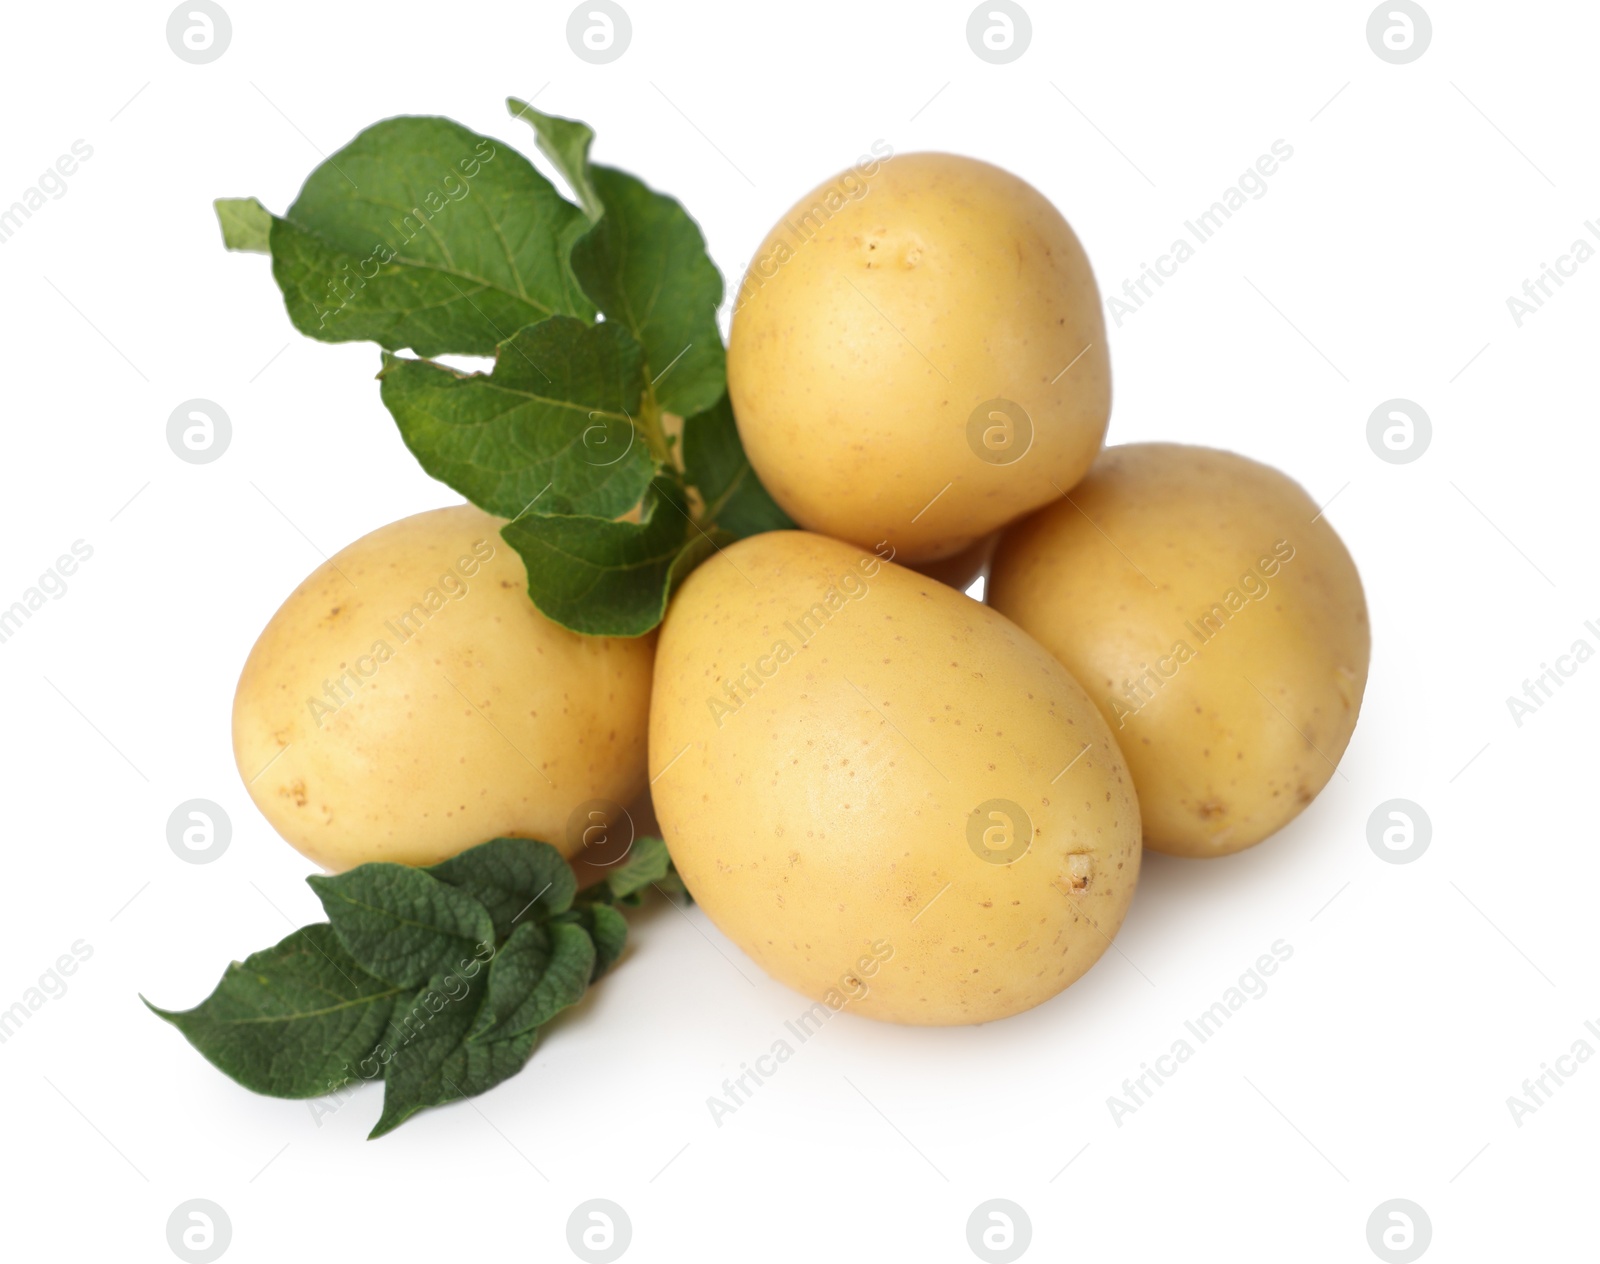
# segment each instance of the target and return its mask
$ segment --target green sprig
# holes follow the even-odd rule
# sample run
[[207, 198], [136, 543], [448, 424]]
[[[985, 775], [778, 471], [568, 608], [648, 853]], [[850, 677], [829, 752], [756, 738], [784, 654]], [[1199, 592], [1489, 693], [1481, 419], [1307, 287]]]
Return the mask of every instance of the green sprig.
[[[445, 118], [403, 117], [376, 123], [314, 170], [289, 210], [275, 217], [253, 198], [221, 199], [215, 205], [228, 249], [268, 253], [291, 320], [301, 332], [324, 341], [372, 340], [382, 346], [381, 398], [423, 469], [486, 511], [509, 520], [503, 534], [527, 564], [530, 597], [547, 618], [590, 635], [639, 636], [658, 625], [674, 587], [719, 546], [751, 533], [793, 527], [748, 466], [726, 393], [725, 352], [716, 318], [725, 289], [697, 225], [680, 203], [624, 172], [590, 162], [593, 130], [511, 98], [507, 109], [534, 129], [537, 146], [578, 200], [570, 203], [521, 153]], [[444, 355], [493, 355], [491, 373], [464, 373], [432, 359]], [[668, 417], [683, 419], [683, 446], [676, 451]]]
[[383, 1111], [370, 1136], [382, 1136], [422, 1109], [481, 1094], [523, 1068], [546, 1027], [619, 959], [628, 927], [614, 905], [636, 905], [645, 887], [682, 893], [661, 839], [639, 838], [626, 859], [599, 886], [578, 893], [572, 870], [553, 846], [532, 840], [501, 837], [426, 869], [374, 862], [339, 875], [308, 878], [330, 918], [296, 931], [275, 946], [230, 965], [212, 994], [190, 1010], [170, 1011], [145, 1002], [220, 1070], [251, 1091], [283, 1098], [310, 1098], [337, 1093], [364, 1080], [385, 1082]]

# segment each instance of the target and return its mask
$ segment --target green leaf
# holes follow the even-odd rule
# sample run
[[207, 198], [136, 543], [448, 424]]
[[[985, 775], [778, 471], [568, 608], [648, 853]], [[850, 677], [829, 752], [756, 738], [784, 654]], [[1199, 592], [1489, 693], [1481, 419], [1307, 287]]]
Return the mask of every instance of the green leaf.
[[582, 122], [542, 113], [518, 98], [510, 97], [506, 103], [511, 115], [528, 123], [535, 129], [538, 147], [558, 170], [579, 200], [590, 221], [599, 220], [603, 210], [600, 199], [589, 179], [588, 154], [594, 135], [593, 130]]
[[522, 555], [529, 577], [529, 593], [535, 605], [549, 618], [570, 629], [587, 635], [638, 636], [657, 626], [663, 616], [671, 586], [687, 572], [678, 560], [699, 552], [704, 540], [689, 522], [684, 493], [674, 479], [656, 478], [645, 495], [639, 522], [614, 521], [593, 516], [550, 514], [530, 510], [502, 528], [502, 536]]
[[313, 875], [306, 879], [318, 896], [341, 943], [365, 970], [399, 987], [415, 987], [436, 972], [471, 958], [481, 946], [494, 944], [494, 924], [488, 911], [473, 897], [417, 868], [376, 861], [335, 876]]
[[557, 316], [521, 330], [500, 346], [492, 374], [465, 374], [427, 361], [385, 356], [381, 393], [408, 446], [426, 470], [487, 512], [514, 519], [536, 502], [539, 510], [613, 518], [637, 506], [655, 471], [653, 458], [632, 419], [638, 416], [643, 382], [641, 348], [625, 330], [608, 322], [593, 327], [567, 316]]
[[238, 199], [216, 199], [214, 205], [222, 231], [225, 248], [232, 251], [269, 253], [269, 236], [273, 217], [256, 198], [242, 198]]
[[650, 836], [638, 837], [622, 862], [610, 870], [605, 881], [610, 894], [619, 901], [641, 894], [650, 887], [666, 878], [672, 867], [671, 860], [663, 840]]
[[484, 971], [470, 981], [458, 972], [444, 972], [429, 979], [425, 985], [398, 1001], [374, 1055], [385, 1064], [385, 1093], [382, 1114], [369, 1135], [369, 1140], [387, 1134], [421, 1109], [479, 1095], [523, 1069], [538, 1039], [537, 1029], [502, 1040], [468, 1042], [466, 1036], [475, 1023], [487, 990]]
[[603, 902], [581, 906], [578, 921], [590, 935], [595, 949], [595, 962], [590, 982], [600, 977], [614, 965], [626, 946], [628, 928], [626, 919], [613, 907]]
[[795, 529], [795, 525], [761, 484], [744, 453], [729, 398], [724, 394], [712, 407], [685, 420], [683, 435], [683, 454], [687, 479], [698, 489], [705, 503], [704, 519], [733, 536], [740, 538], [769, 531]]
[[517, 838], [499, 838], [476, 846], [425, 870], [434, 877], [465, 892], [489, 910], [499, 939], [511, 935], [515, 924], [524, 918], [542, 920], [566, 911], [571, 905], [576, 889], [576, 879], [570, 866], [555, 847], [543, 842]]
[[596, 962], [596, 947], [583, 926], [562, 920], [543, 927], [528, 924], [518, 927], [496, 955], [489, 967], [487, 998], [470, 1038], [476, 1041], [505, 1039], [535, 1030], [549, 1022], [556, 1014], [580, 1000], [589, 986]]
[[661, 894], [671, 903], [680, 908], [693, 904], [694, 900], [683, 881], [680, 874], [674, 868], [656, 885]]
[[626, 327], [644, 348], [648, 377], [662, 409], [685, 417], [712, 406], [725, 389], [725, 354], [715, 316], [723, 298], [723, 279], [708, 255], [701, 230], [677, 200], [656, 192], [626, 172], [588, 163], [593, 131], [582, 123], [542, 113], [516, 98], [507, 101], [511, 113], [534, 127], [540, 148], [572, 187], [596, 225], [574, 245], [570, 264], [587, 294], [610, 321]]
[[444, 118], [402, 116], [370, 127], [314, 170], [290, 210], [273, 223], [270, 238], [274, 272], [296, 329], [325, 341], [374, 340], [390, 351], [409, 346], [422, 356], [450, 353], [487, 355], [518, 329], [558, 313], [589, 320], [594, 309], [570, 270], [571, 245], [590, 225], [521, 154]]
[[572, 248], [571, 265], [585, 291], [610, 321], [624, 325], [644, 348], [647, 375], [662, 409], [685, 417], [711, 407], [726, 389], [725, 353], [715, 315], [723, 297], [723, 281], [708, 255], [700, 230], [678, 201], [658, 193], [627, 173], [596, 165], [589, 170], [606, 210], [600, 221]]
[[167, 1011], [145, 1002], [153, 1012], [172, 1024], [213, 1065], [249, 1090], [278, 1097], [308, 1098], [330, 1093], [350, 1082], [388, 1024], [396, 998], [404, 991], [366, 972], [347, 954], [328, 923], [317, 923], [295, 931], [273, 947], [231, 964], [210, 996], [189, 1011]]

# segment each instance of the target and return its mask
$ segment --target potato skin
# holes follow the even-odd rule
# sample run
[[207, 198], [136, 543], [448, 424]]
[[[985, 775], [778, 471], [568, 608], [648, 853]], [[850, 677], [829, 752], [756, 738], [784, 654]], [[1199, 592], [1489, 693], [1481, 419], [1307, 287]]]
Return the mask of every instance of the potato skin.
[[[729, 335], [728, 384], [744, 446], [761, 481], [800, 526], [871, 549], [886, 540], [904, 565], [938, 560], [1046, 502], [1084, 475], [1103, 443], [1110, 407], [1110, 373], [1099, 293], [1084, 251], [1061, 213], [1028, 183], [990, 164], [953, 154], [921, 153], [889, 157], [864, 176], [848, 171], [802, 198], [766, 237], [741, 287]], [[1001, 465], [982, 458], [968, 441], [969, 421], [980, 404], [1000, 397], [1023, 407], [1034, 431], [1026, 454]]]
[[233, 738], [236, 762], [256, 805], [284, 838], [314, 862], [336, 872], [369, 861], [431, 864], [496, 836], [523, 836], [549, 841], [570, 857], [582, 844], [568, 836], [568, 818], [579, 805], [596, 798], [628, 803], [643, 789], [653, 636], [633, 640], [582, 637], [548, 621], [530, 602], [524, 563], [498, 533], [503, 521], [466, 504], [413, 515], [364, 536], [318, 567], [287, 599], [260, 635], [243, 669], [234, 701]]
[[1008, 529], [998, 547], [986, 600], [1041, 640], [1085, 686], [1117, 735], [1138, 789], [1146, 847], [1193, 857], [1225, 855], [1251, 846], [1285, 826], [1326, 786], [1354, 731], [1368, 673], [1371, 634], [1361, 581], [1349, 553], [1311, 498], [1282, 472], [1231, 453], [1171, 443], [1109, 447], [1070, 496]]
[[[966, 1024], [1000, 1018], [1040, 1004], [1080, 977], [1103, 952], [1123, 920], [1141, 862], [1137, 804], [1122, 756], [1085, 692], [1045, 650], [1012, 623], [954, 590], [841, 542], [798, 531], [744, 539], [692, 573], [670, 607], [658, 648], [650, 734], [652, 795], [669, 849], [687, 885], [708, 916], [770, 975], [827, 1007], [907, 1024]], [[968, 830], [1011, 822], [976, 814], [992, 800], [1007, 800], [1032, 820], [1031, 844], [1007, 864], [978, 855]]]

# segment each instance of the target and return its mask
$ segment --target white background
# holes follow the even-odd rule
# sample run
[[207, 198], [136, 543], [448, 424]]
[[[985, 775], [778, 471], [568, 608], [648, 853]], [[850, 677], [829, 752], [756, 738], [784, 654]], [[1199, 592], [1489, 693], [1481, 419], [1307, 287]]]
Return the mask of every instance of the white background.
[[[1386, 64], [1366, 44], [1367, 3], [1030, 4], [1033, 44], [1014, 64], [988, 65], [968, 50], [964, 3], [681, 4], [628, 0], [634, 41], [613, 65], [586, 65], [567, 48], [567, 4], [342, 5], [227, 0], [233, 43], [212, 65], [186, 65], [166, 45], [166, 4], [10, 5], [0, 58], [0, 207], [83, 138], [94, 155], [0, 250], [6, 380], [0, 605], [10, 605], [78, 538], [94, 556], [0, 651], [7, 842], [0, 1009], [79, 939], [94, 955], [0, 1050], [0, 1197], [10, 1258], [168, 1260], [167, 1215], [190, 1197], [218, 1202], [234, 1226], [228, 1261], [378, 1257], [567, 1259], [566, 1217], [591, 1196], [621, 1203], [634, 1225], [628, 1260], [971, 1260], [965, 1222], [982, 1200], [1010, 1198], [1032, 1219], [1031, 1259], [1367, 1260], [1367, 1216], [1391, 1197], [1427, 1210], [1436, 1260], [1592, 1258], [1598, 1058], [1517, 1127], [1506, 1099], [1600, 1021], [1593, 802], [1597, 661], [1518, 728], [1504, 701], [1600, 619], [1594, 550], [1596, 260], [1518, 329], [1505, 300], [1599, 220], [1595, 6], [1434, 2], [1432, 46], [1412, 65]], [[291, 330], [264, 258], [223, 253], [210, 200], [252, 193], [282, 211], [321, 156], [391, 113], [442, 113], [532, 153], [531, 132], [504, 114], [508, 92], [596, 126], [596, 156], [682, 198], [731, 284], [778, 213], [873, 142], [976, 154], [1024, 175], [1068, 214], [1109, 294], [1282, 137], [1295, 156], [1113, 339], [1115, 442], [1159, 437], [1233, 448], [1282, 467], [1322, 502], [1361, 566], [1375, 628], [1371, 684], [1341, 774], [1290, 829], [1244, 855], [1203, 863], [1152, 856], [1118, 947], [1074, 988], [1039, 1009], [981, 1029], [907, 1030], [839, 1016], [719, 1129], [705, 1101], [805, 1008], [693, 913], [637, 917], [633, 952], [512, 1082], [367, 1144], [380, 1094], [364, 1090], [330, 1118], [235, 1087], [139, 1004], [193, 1005], [227, 964], [319, 915], [302, 860], [253, 809], [231, 763], [228, 714], [238, 667], [266, 618], [323, 554], [394, 518], [456, 500], [415, 466], [379, 403], [373, 346], [316, 344]], [[1294, 950], [1269, 987], [1119, 1127], [1105, 1102], [1278, 939]], [[217, 400], [233, 418], [233, 446], [213, 465], [183, 464], [166, 446], [167, 414], [192, 396]], [[168, 813], [193, 796], [217, 800], [233, 817], [233, 844], [215, 864], [187, 865], [166, 846]], [[1392, 466], [1367, 447], [1367, 415], [1390, 397], [1415, 399], [1434, 421], [1422, 459]], [[1367, 845], [1368, 815], [1395, 796], [1425, 808], [1434, 841], [1415, 863], [1384, 864]]]

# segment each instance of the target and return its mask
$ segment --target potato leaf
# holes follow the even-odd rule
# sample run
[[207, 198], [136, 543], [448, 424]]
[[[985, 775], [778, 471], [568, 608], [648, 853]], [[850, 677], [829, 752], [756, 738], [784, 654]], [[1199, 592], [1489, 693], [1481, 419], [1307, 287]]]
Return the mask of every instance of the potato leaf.
[[701, 230], [677, 200], [652, 190], [630, 174], [588, 162], [588, 150], [594, 134], [586, 125], [542, 113], [513, 98], [507, 104], [513, 114], [534, 126], [540, 145], [592, 214], [595, 202], [604, 210], [593, 227], [574, 244], [570, 261], [577, 279], [608, 321], [625, 326], [644, 349], [647, 378], [662, 409], [685, 417], [711, 407], [725, 390], [725, 354], [715, 316], [723, 298], [723, 279], [709, 257]]
[[546, 919], [570, 908], [577, 886], [572, 869], [556, 848], [547, 843], [517, 838], [500, 838], [475, 846], [426, 870], [430, 875], [467, 893], [487, 909], [493, 920], [498, 938], [510, 937], [517, 922]]
[[650, 836], [641, 836], [635, 840], [626, 857], [608, 873], [605, 882], [609, 894], [618, 901], [637, 900], [649, 887], [664, 880], [672, 870], [672, 863], [663, 839]]
[[617, 521], [591, 516], [526, 512], [502, 528], [502, 536], [522, 555], [528, 572], [530, 597], [542, 613], [569, 629], [589, 635], [638, 636], [660, 624], [671, 588], [711, 546], [689, 520], [684, 492], [675, 480], [663, 477], [652, 483], [643, 500], [638, 522]]
[[722, 277], [710, 259], [700, 229], [676, 200], [654, 191], [630, 174], [596, 165], [589, 172], [605, 207], [605, 215], [572, 249], [572, 267], [585, 291], [609, 320], [624, 324], [644, 348], [649, 382], [662, 409], [686, 416], [710, 407], [723, 393], [726, 385], [725, 353], [715, 315], [724, 295]]
[[570, 270], [570, 247], [590, 224], [520, 153], [445, 118], [401, 116], [371, 126], [314, 170], [288, 212], [273, 222], [270, 235], [273, 270], [296, 329], [327, 342], [371, 340], [392, 351], [409, 346], [422, 356], [450, 353], [487, 355], [518, 329], [558, 313], [589, 320], [595, 311]]
[[443, 972], [397, 1002], [375, 1054], [385, 1067], [384, 1108], [368, 1139], [384, 1136], [420, 1110], [481, 1094], [523, 1069], [538, 1039], [537, 1028], [503, 1040], [466, 1041], [487, 995], [486, 971], [481, 971], [470, 981], [459, 973]]
[[[673, 587], [725, 542], [793, 524], [754, 478], [726, 400], [726, 364], [717, 317], [725, 288], [698, 226], [679, 202], [626, 173], [590, 162], [593, 129], [509, 97], [508, 110], [533, 128], [538, 145], [580, 205], [572, 205], [522, 154], [446, 118], [402, 117], [378, 122], [316, 168], [285, 215], [273, 218], [256, 199], [222, 198], [215, 205], [228, 249], [266, 252], [296, 328], [325, 341], [374, 340], [386, 349], [380, 389], [406, 444], [429, 473], [487, 511], [514, 521], [505, 534], [528, 563], [530, 596], [546, 616], [589, 635], [642, 635], [659, 623]], [[497, 358], [490, 373], [464, 373], [432, 361], [443, 354], [492, 354]], [[674, 453], [667, 414], [684, 419], [682, 450]]]
[[217, 199], [214, 203], [223, 235], [225, 248], [232, 251], [269, 254], [269, 237], [273, 217], [256, 198], [239, 199]]
[[756, 476], [741, 443], [731, 405], [725, 393], [711, 408], [686, 419], [683, 434], [683, 455], [688, 481], [697, 487], [706, 505], [704, 518], [729, 534], [739, 538], [768, 531], [795, 529], [795, 524], [775, 502]]
[[419, 869], [392, 863], [370, 863], [336, 876], [313, 875], [306, 880], [317, 894], [343, 947], [366, 971], [398, 987], [415, 987], [439, 970], [458, 964], [494, 942], [494, 925], [488, 910], [470, 895]]
[[626, 919], [613, 907], [603, 902], [583, 905], [578, 911], [578, 923], [587, 930], [595, 948], [595, 960], [591, 978], [591, 982], [609, 970], [620, 957], [626, 945], [628, 930]]
[[602, 202], [589, 179], [588, 155], [594, 136], [593, 130], [582, 122], [540, 112], [524, 101], [511, 96], [505, 104], [512, 115], [530, 124], [535, 131], [538, 146], [567, 182], [591, 222], [598, 220], [603, 212]]
[[407, 444], [427, 471], [491, 514], [514, 519], [528, 509], [613, 518], [637, 505], [656, 470], [652, 456], [635, 425], [643, 383], [642, 351], [625, 329], [609, 323], [592, 326], [558, 315], [520, 331], [500, 346], [492, 374], [464, 374], [428, 361], [386, 356], [381, 393]]
[[404, 990], [368, 973], [346, 952], [328, 923], [317, 923], [295, 931], [273, 947], [230, 965], [212, 994], [193, 1009], [170, 1012], [145, 1002], [153, 1012], [170, 1023], [214, 1066], [251, 1091], [286, 1098], [310, 1098], [336, 1090], [355, 1077], [354, 1067], [368, 1054], [388, 1024], [395, 1002]]
[[[554, 847], [534, 840], [502, 838], [477, 846], [427, 870], [382, 863], [366, 864], [341, 876], [309, 878], [334, 920], [299, 929], [274, 947], [231, 965], [212, 994], [190, 1011], [167, 1011], [145, 1002], [219, 1069], [249, 1089], [278, 1097], [305, 1098], [334, 1093], [359, 1079], [385, 1081], [383, 1112], [370, 1137], [382, 1136], [422, 1109], [482, 1093], [523, 1068], [545, 1023], [581, 998], [589, 985], [618, 959], [627, 940], [627, 922], [606, 900], [616, 898], [604, 883], [574, 903], [575, 875]], [[661, 861], [644, 838], [643, 867], [618, 885], [624, 892]]]
[[518, 926], [489, 966], [487, 996], [470, 1038], [475, 1041], [493, 1041], [521, 1035], [547, 1024], [557, 1013], [579, 1001], [589, 986], [596, 962], [596, 948], [585, 928], [575, 922], [553, 922], [547, 929], [530, 925]]

